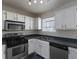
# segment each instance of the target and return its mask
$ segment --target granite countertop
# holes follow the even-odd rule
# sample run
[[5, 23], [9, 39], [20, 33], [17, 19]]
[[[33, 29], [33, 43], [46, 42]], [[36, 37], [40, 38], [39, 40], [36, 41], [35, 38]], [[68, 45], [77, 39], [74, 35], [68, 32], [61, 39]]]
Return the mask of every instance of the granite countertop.
[[[34, 38], [35, 39], [39, 39], [45, 41], [46, 41], [53, 44], [54, 43], [63, 45], [69, 47], [77, 48], [77, 39], [67, 38], [59, 37], [51, 36], [43, 35], [34, 34], [30, 35], [26, 35], [24, 36], [25, 40], [28, 40]], [[2, 42], [2, 44], [7, 44], [5, 40], [5, 38]]]
[[68, 38], [56, 37], [52, 36], [40, 35], [32, 35], [25, 37], [29, 39], [35, 38], [33, 39], [39, 39], [45, 41], [46, 41], [53, 44], [54, 43], [63, 45], [69, 47], [77, 48], [77, 39]]

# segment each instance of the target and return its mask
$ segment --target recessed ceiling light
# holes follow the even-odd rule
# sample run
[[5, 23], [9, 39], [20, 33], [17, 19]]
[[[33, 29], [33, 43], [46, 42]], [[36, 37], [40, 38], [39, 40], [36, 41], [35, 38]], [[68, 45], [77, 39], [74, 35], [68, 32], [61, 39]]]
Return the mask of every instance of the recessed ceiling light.
[[34, 0], [34, 3], [37, 3], [37, 0]]
[[[29, 0], [28, 4], [31, 5], [32, 3], [36, 3], [35, 4], [39, 1], [37, 0]], [[45, 1], [41, 0], [39, 2], [40, 4], [44, 4], [42, 3]]]
[[28, 4], [31, 5], [31, 4], [30, 0]]
[[41, 0], [40, 3], [43, 4], [43, 0]]

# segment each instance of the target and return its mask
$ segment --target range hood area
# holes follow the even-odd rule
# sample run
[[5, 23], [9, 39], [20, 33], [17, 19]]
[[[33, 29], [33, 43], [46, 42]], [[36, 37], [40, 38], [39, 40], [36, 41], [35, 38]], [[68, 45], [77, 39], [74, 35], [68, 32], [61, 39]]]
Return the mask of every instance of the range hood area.
[[7, 20], [6, 19], [5, 23], [4, 27], [5, 25], [5, 30], [15, 30], [13, 31], [18, 30], [24, 30], [25, 28], [25, 23], [24, 22], [14, 21]]

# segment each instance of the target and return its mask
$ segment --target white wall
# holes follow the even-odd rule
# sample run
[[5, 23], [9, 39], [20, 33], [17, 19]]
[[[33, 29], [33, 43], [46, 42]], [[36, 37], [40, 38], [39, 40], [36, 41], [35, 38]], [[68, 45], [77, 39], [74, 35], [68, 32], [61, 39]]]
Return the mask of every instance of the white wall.
[[55, 11], [56, 12], [63, 9], [73, 6], [76, 6], [77, 4], [75, 0], [74, 2], [72, 2], [62, 6], [59, 8], [52, 9], [47, 12], [40, 15], [40, 17], [44, 19], [44, 18], [51, 17], [55, 15]]
[[[77, 38], [77, 31], [58, 31], [58, 30], [55, 32], [46, 32], [38, 31], [39, 34], [48, 35], [61, 37], [73, 38]], [[70, 3], [66, 5], [65, 5], [59, 9], [58, 9], [54, 11], [52, 10], [48, 12], [41, 15], [42, 20], [44, 18], [50, 17], [53, 16], [51, 17], [55, 16], [55, 12], [56, 12], [63, 9], [71, 7], [76, 6], [76, 2], [72, 2]]]

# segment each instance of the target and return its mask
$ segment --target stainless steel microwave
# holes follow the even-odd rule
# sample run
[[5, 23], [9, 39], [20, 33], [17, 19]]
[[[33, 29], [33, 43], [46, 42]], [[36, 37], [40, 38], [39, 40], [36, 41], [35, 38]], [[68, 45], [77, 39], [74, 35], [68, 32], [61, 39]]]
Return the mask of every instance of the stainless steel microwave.
[[5, 30], [24, 30], [25, 28], [25, 22], [16, 21], [6, 20], [5, 21], [5, 28], [4, 26]]

